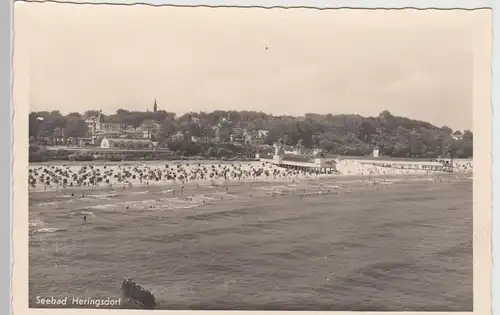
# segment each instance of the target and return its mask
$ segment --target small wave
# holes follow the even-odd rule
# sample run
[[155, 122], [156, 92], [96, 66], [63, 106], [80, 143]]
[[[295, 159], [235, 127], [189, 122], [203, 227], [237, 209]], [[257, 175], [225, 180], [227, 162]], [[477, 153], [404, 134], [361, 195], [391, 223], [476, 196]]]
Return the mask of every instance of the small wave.
[[88, 209], [83, 210], [81, 209], [74, 211], [71, 212], [72, 215], [76, 215], [78, 216], [83, 215], [90, 216], [94, 216], [94, 213], [90, 211], [87, 211]]
[[138, 202], [120, 202], [108, 204], [95, 205], [90, 207], [88, 207], [88, 209], [97, 210], [116, 210], [116, 208], [120, 207], [124, 207], [128, 205], [130, 206], [142, 203], [146, 203], [151, 201], [152, 200], [157, 200], [155, 199], [148, 199], [150, 200], [146, 200]]
[[148, 191], [136, 191], [128, 193], [129, 194], [138, 195], [143, 194], [147, 194], [151, 192]]
[[290, 190], [290, 187], [284, 186], [270, 186], [266, 187], [258, 187], [253, 189], [263, 191], [270, 193], [274, 192], [279, 193], [283, 192], [284, 191]]
[[50, 202], [42, 202], [38, 203], [38, 206], [50, 206], [59, 205], [65, 202], [61, 201], [52, 201]]
[[326, 193], [322, 191], [315, 191], [313, 192], [308, 192], [304, 193], [304, 196], [318, 196], [323, 195]]
[[[100, 205], [96, 205], [88, 208], [98, 210], [109, 210], [116, 207], [116, 206], [120, 204], [104, 204]], [[83, 213], [82, 211], [81, 213]]]
[[29, 227], [35, 227], [40, 226], [45, 224], [43, 220], [37, 219], [33, 220], [29, 220]]
[[41, 228], [33, 231], [33, 233], [54, 233], [60, 231], [67, 231], [66, 229], [62, 228]]
[[202, 200], [193, 198], [192, 200], [182, 200], [174, 198], [169, 198], [171, 199], [164, 200], [161, 204], [157, 204], [158, 208], [155, 208], [161, 210], [186, 209], [198, 207], [202, 205]]
[[201, 205], [199, 204], [190, 204], [186, 205], [177, 205], [172, 208], [174, 209], [188, 209], [198, 207]]
[[101, 194], [91, 195], [90, 197], [97, 199], [109, 199], [115, 197], [116, 197], [120, 194], [115, 193], [112, 193], [108, 194]]
[[330, 186], [321, 186], [325, 188], [338, 189], [340, 188], [340, 186], [334, 185]]

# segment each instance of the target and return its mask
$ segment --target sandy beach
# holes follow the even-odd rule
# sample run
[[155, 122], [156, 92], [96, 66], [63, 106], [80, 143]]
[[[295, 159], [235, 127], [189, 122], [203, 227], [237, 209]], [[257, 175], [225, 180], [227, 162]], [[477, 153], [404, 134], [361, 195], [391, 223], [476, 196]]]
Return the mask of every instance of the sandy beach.
[[[328, 174], [322, 174], [312, 171], [301, 171], [288, 169], [264, 162], [252, 162], [172, 161], [168, 163], [157, 162], [141, 163], [137, 162], [67, 163], [29, 164], [29, 185], [30, 191], [40, 191], [83, 188], [128, 188], [153, 185], [168, 186], [175, 184], [184, 185], [189, 183], [200, 184], [210, 183], [212, 186], [229, 185], [235, 182], [278, 181], [289, 181], [337, 177], [342, 176], [356, 176], [369, 179], [373, 177], [384, 176], [415, 175], [430, 177], [438, 177], [440, 172], [412, 169], [403, 169], [384, 167], [365, 161], [343, 160], [336, 163], [336, 171]], [[454, 171], [460, 173], [472, 173], [472, 161], [460, 161], [455, 164]], [[420, 162], [411, 162], [417, 164]]]

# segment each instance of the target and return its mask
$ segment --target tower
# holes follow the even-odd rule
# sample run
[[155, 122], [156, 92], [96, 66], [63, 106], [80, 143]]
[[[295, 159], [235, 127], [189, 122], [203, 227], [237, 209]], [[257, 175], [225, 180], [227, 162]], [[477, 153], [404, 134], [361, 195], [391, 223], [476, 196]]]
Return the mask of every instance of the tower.
[[101, 122], [103, 121], [102, 110], [99, 110], [99, 112], [96, 118], [95, 119], [95, 129], [96, 131], [100, 131], [101, 127]]
[[153, 112], [157, 112], [157, 105], [156, 98], [154, 101]]

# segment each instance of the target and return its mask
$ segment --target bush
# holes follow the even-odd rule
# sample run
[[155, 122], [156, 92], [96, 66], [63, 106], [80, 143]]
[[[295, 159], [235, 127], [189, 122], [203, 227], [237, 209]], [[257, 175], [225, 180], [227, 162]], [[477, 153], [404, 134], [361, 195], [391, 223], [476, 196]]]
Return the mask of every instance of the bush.
[[78, 153], [80, 154], [72, 154], [68, 156], [68, 160], [73, 161], [90, 161], [94, 160], [93, 156], [89, 154], [84, 154]]

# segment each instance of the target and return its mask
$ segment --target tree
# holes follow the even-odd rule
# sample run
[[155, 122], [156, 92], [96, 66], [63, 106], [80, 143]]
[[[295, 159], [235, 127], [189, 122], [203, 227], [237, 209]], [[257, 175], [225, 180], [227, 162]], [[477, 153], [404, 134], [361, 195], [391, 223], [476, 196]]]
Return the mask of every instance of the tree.
[[80, 113], [76, 112], [72, 112], [67, 115], [68, 118], [72, 117], [83, 118], [83, 117]]
[[450, 135], [452, 134], [453, 130], [447, 126], [446, 125], [441, 127], [441, 131], [442, 131], [447, 134]]
[[216, 129], [216, 136], [220, 142], [227, 142], [230, 140], [230, 136], [232, 132], [232, 128], [230, 124], [226, 123], [224, 124], [223, 124]]
[[159, 142], [163, 142], [164, 141], [169, 137], [175, 134], [178, 130], [178, 125], [176, 121], [172, 119], [168, 119], [163, 120], [160, 126], [160, 128], [157, 134], [156, 133], [156, 137]]
[[379, 115], [379, 118], [385, 119], [389, 119], [393, 117], [391, 113], [387, 110], [382, 111]]
[[[235, 129], [240, 128], [252, 133], [266, 129], [264, 143], [271, 145], [281, 138], [284, 144], [307, 148], [319, 148], [330, 153], [352, 155], [362, 155], [369, 154], [375, 145], [379, 146], [381, 154], [399, 156], [433, 156], [444, 155], [460, 157], [473, 156], [473, 133], [469, 130], [464, 130], [461, 137], [456, 137], [461, 132], [453, 132], [447, 125], [440, 128], [427, 122], [393, 115], [384, 109], [377, 117], [365, 117], [353, 114], [317, 114], [311, 113], [298, 117], [287, 115], [276, 116], [262, 112], [248, 111], [224, 111], [218, 110], [211, 112], [188, 113], [176, 118], [175, 114], [160, 110], [156, 112], [131, 111], [119, 108], [113, 115], [101, 115], [102, 121], [109, 121], [136, 127], [143, 125], [144, 128], [157, 129], [152, 125], [159, 121], [160, 127], [154, 138], [163, 146], [166, 142], [171, 145], [169, 139], [179, 131], [186, 135], [201, 137], [205, 140], [212, 138], [214, 134], [224, 143], [216, 146], [225, 146]], [[50, 111], [31, 112], [29, 116], [29, 126], [30, 144], [45, 140], [36, 137], [59, 137], [63, 128], [65, 137], [85, 136], [86, 126], [84, 119], [98, 115], [100, 111], [90, 110], [84, 114], [72, 113], [65, 116], [58, 111]], [[191, 154], [208, 151], [206, 147], [202, 149], [196, 146], [190, 146], [187, 141], [174, 150], [180, 154]], [[248, 147], [240, 153], [239, 148], [227, 147], [234, 155], [248, 153]], [[205, 145], [208, 141], [199, 141]]]
[[84, 117], [89, 118], [87, 117], [98, 116], [100, 112], [99, 110], [98, 110], [88, 110], [84, 113]]
[[473, 141], [473, 133], [469, 130], [464, 130], [463, 135], [463, 140], [466, 140]]
[[[366, 120], [364, 120], [361, 124], [359, 128], [359, 130], [357, 134], [359, 139], [363, 139], [368, 141], [372, 138], [370, 137], [377, 132], [376, 128], [370, 121]], [[391, 113], [387, 114], [390, 115], [390, 114]]]
[[75, 116], [70, 116], [67, 120], [64, 129], [64, 133], [66, 137], [84, 137], [87, 135], [88, 129], [87, 125], [83, 119], [79, 117]]
[[225, 148], [219, 148], [217, 151], [217, 156], [222, 157], [230, 157], [233, 153], [234, 152], [230, 150]]
[[282, 139], [284, 145], [289, 145], [291, 142], [291, 140], [289, 136], [287, 135], [289, 134], [285, 134]]
[[210, 138], [213, 136], [213, 132], [212, 128], [204, 118], [203, 120], [201, 120], [200, 124], [198, 127], [200, 136], [204, 138], [205, 142], [207, 142], [209, 138]]
[[200, 136], [200, 128], [198, 128], [198, 125], [193, 122], [193, 121], [189, 119], [190, 120], [184, 120], [181, 124], [180, 122], [179, 130], [184, 134], [188, 134], [188, 135], [197, 137]]
[[55, 123], [52, 121], [48, 120], [44, 120], [42, 121], [41, 121], [38, 128], [37, 135], [39, 137], [51, 137], [53, 134], [56, 127]]
[[32, 137], [38, 137], [39, 135], [39, 127], [41, 123], [41, 122], [38, 118], [38, 113], [31, 113], [30, 112], [28, 121], [29, 123], [29, 136]]

